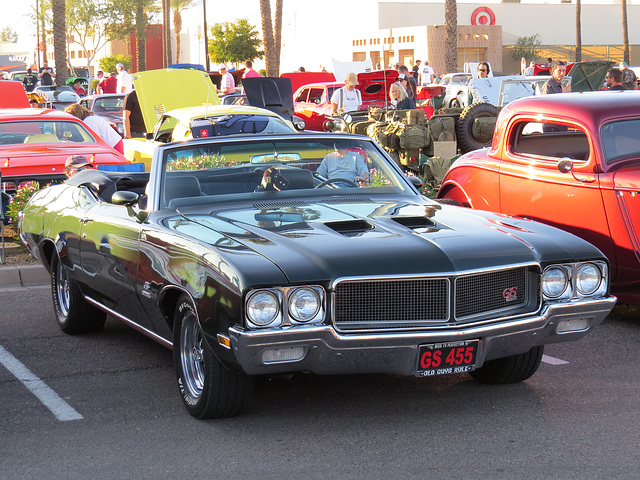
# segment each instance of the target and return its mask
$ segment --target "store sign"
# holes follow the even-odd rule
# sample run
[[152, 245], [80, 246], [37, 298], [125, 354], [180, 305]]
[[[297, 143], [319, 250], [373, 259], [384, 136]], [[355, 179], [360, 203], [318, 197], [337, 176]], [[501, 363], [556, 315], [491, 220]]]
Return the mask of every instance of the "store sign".
[[475, 9], [471, 16], [471, 25], [479, 25], [483, 26], [488, 25], [495, 25], [495, 15], [493, 11], [488, 7], [483, 6]]

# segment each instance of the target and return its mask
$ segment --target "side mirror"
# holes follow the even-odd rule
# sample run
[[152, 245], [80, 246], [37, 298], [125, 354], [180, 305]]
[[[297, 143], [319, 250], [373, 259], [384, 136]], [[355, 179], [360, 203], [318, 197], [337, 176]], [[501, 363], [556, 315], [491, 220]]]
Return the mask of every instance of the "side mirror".
[[111, 202], [116, 205], [121, 205], [130, 207], [138, 203], [139, 197], [137, 193], [129, 191], [116, 191], [112, 196]]
[[422, 188], [423, 184], [422, 180], [417, 176], [408, 176], [408, 178], [413, 185], [418, 189]]

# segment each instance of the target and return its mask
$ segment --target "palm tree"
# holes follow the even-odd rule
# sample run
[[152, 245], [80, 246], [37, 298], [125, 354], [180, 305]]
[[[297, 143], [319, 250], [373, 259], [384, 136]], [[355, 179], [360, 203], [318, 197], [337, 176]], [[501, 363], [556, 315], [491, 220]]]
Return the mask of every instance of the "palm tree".
[[263, 38], [265, 53], [267, 76], [279, 76], [280, 49], [283, 0], [276, 0], [276, 16], [275, 35], [272, 21], [270, 0], [260, 0], [260, 7], [262, 20]]
[[176, 63], [179, 63], [180, 55], [181, 42], [180, 35], [182, 27], [182, 21], [181, 12], [186, 9], [190, 7], [194, 4], [194, 0], [170, 0], [171, 9], [173, 13], [173, 21], [174, 29], [176, 37]]
[[67, 79], [66, 44], [66, 21], [65, 14], [66, 0], [52, 0], [53, 28], [54, 52], [54, 57], [56, 69], [56, 85], [64, 85]]
[[623, 42], [624, 60], [628, 65], [629, 61], [629, 42], [628, 33], [627, 10], [627, 4], [626, 0], [621, 0], [622, 16], [622, 24]]
[[447, 73], [458, 71], [457, 60], [457, 0], [445, 0], [445, 68]]
[[581, 0], [576, 0], [576, 40], [575, 59], [576, 63], [581, 61]]

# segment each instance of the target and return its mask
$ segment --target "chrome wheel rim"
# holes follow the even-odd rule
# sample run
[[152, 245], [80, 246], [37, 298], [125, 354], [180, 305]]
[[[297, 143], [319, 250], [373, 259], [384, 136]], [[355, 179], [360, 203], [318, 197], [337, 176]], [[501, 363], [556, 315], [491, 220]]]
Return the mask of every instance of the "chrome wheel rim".
[[68, 316], [70, 299], [69, 284], [69, 280], [62, 262], [58, 261], [56, 271], [56, 285], [55, 285], [58, 304], [62, 316], [66, 317]]
[[181, 362], [185, 386], [190, 396], [194, 398], [199, 398], [203, 391], [205, 380], [204, 349], [204, 344], [196, 316], [189, 311], [183, 320], [181, 328]]

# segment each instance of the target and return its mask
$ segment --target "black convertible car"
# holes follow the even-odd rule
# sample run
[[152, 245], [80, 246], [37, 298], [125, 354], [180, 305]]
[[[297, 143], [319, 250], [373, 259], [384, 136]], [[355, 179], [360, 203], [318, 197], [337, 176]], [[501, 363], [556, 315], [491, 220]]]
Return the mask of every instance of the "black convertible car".
[[405, 176], [381, 148], [367, 137], [333, 134], [251, 134], [216, 136], [214, 123], [209, 138], [162, 145], [155, 150], [150, 173], [116, 173], [85, 169], [65, 183], [41, 190], [29, 202], [20, 221], [20, 238], [51, 272], [54, 308], [61, 328], [71, 334], [99, 330], [110, 314], [173, 350], [179, 387], [186, 409], [197, 418], [236, 416], [249, 401], [252, 376], [303, 371], [319, 374], [382, 373], [423, 376], [467, 372], [483, 383], [496, 384], [523, 381], [537, 371], [545, 344], [580, 339], [603, 320], [616, 301], [608, 292], [608, 260], [591, 244], [555, 228], [525, 220], [437, 203], [418, 194], [419, 179]]

